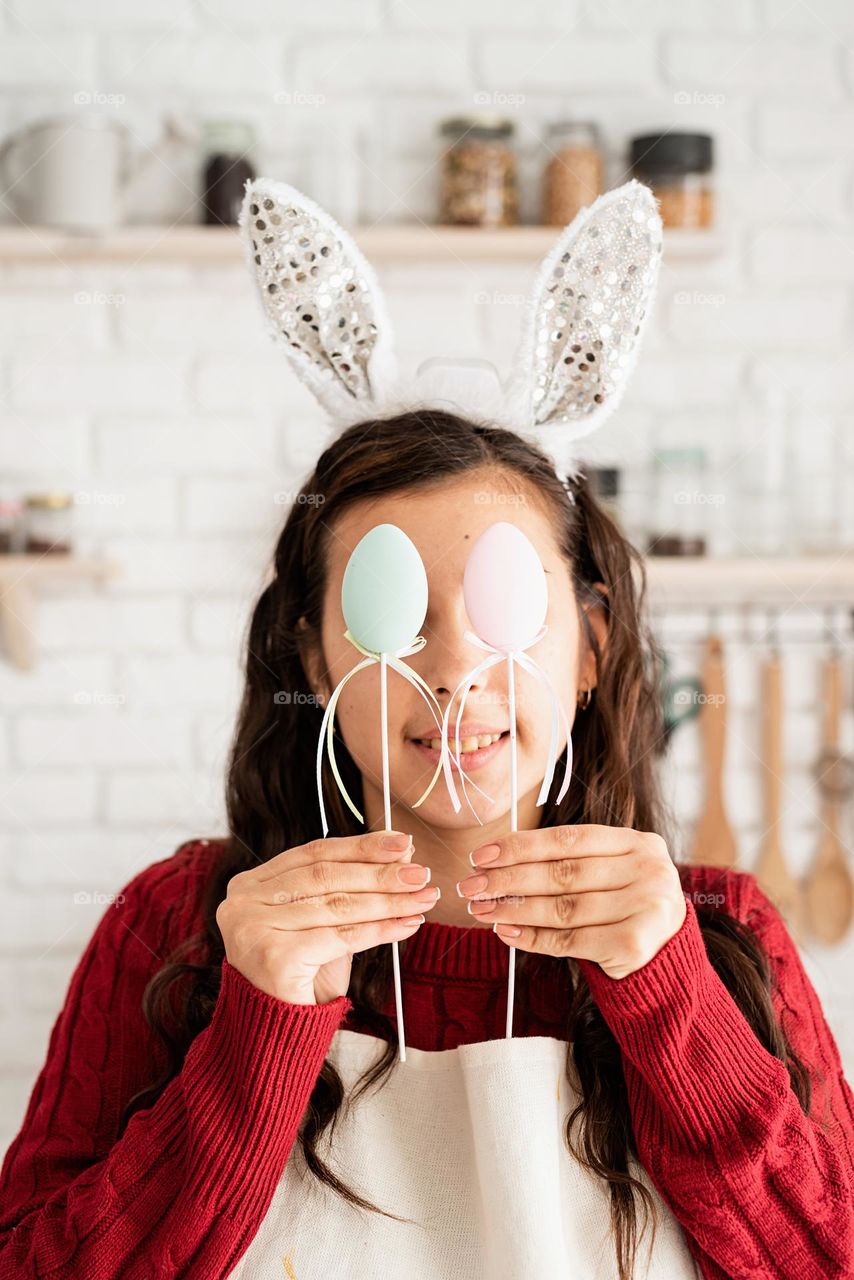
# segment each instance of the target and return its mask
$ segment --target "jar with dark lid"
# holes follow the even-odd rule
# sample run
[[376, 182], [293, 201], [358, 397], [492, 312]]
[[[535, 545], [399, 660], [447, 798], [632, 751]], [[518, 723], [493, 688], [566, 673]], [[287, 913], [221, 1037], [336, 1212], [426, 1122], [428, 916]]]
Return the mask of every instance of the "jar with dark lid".
[[254, 130], [250, 124], [233, 120], [211, 120], [204, 123], [203, 146], [205, 155], [202, 181], [203, 225], [232, 226], [237, 224], [246, 181], [256, 178], [255, 168], [247, 157], [253, 150], [256, 140]]
[[547, 127], [546, 140], [551, 155], [544, 173], [542, 222], [546, 225], [563, 227], [572, 221], [580, 210], [590, 205], [603, 192], [604, 176], [603, 152], [599, 128], [592, 121], [556, 121]]
[[19, 498], [13, 497], [0, 496], [0, 554], [9, 554], [18, 551], [21, 539], [23, 504]]
[[634, 176], [651, 187], [660, 204], [660, 213], [665, 227], [684, 229], [712, 227], [714, 220], [714, 202], [712, 174], [714, 161], [713, 137], [703, 133], [671, 132], [664, 134], [648, 134], [633, 138], [630, 147], [630, 165]]
[[442, 158], [440, 204], [440, 222], [447, 224], [492, 227], [515, 225], [518, 219], [518, 198], [516, 160], [513, 144], [515, 128], [513, 122], [501, 117], [472, 115], [449, 118], [441, 123], [440, 136], [449, 143]]
[[620, 472], [618, 468], [612, 467], [597, 467], [587, 466], [585, 470], [591, 490], [599, 503], [617, 524], [620, 524]]
[[648, 535], [647, 554], [658, 556], [670, 556], [681, 555], [696, 556], [706, 554], [707, 533], [706, 520], [707, 505], [706, 456], [705, 450], [699, 447], [674, 447], [658, 449], [653, 455], [654, 481], [653, 526]]

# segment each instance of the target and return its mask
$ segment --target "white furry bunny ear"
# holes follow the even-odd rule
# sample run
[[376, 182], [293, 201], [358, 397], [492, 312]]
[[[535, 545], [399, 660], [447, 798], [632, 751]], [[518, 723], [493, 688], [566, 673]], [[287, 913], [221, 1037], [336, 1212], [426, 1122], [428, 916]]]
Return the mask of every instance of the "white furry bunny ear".
[[336, 424], [342, 427], [379, 412], [396, 379], [391, 330], [384, 301], [371, 266], [348, 235], [325, 210], [295, 188], [265, 177], [247, 181], [239, 218], [240, 232], [250, 270], [255, 280], [270, 333], [283, 346], [294, 369]]
[[553, 456], [563, 474], [575, 474], [575, 452], [570, 443], [599, 427], [618, 406], [637, 356], [643, 331], [655, 297], [663, 239], [657, 200], [648, 188], [634, 180], [599, 197], [591, 206], [582, 210], [562, 233], [540, 267], [528, 305], [518, 357], [508, 394], [510, 410], [520, 429]]

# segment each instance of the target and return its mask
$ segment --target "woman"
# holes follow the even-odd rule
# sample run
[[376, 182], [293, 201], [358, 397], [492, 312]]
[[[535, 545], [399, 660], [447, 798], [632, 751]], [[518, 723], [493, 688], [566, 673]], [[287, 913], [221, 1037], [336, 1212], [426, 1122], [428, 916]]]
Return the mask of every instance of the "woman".
[[[25, 1117], [0, 1174], [0, 1276], [254, 1280], [454, 1276], [530, 1280], [639, 1275], [641, 1241], [651, 1221], [647, 1280], [732, 1276], [827, 1280], [852, 1274], [852, 1099], [835, 1044], [784, 924], [751, 875], [678, 864], [672, 853], [652, 766], [662, 737], [657, 665], [632, 572], [639, 557], [589, 493], [570, 440], [602, 423], [618, 403], [652, 304], [663, 232], [653, 193], [635, 181], [602, 196], [561, 234], [537, 275], [515, 373], [506, 389], [474, 367], [454, 370], [452, 404], [466, 382], [477, 414], [442, 411], [441, 376], [420, 408], [400, 405], [386, 308], [367, 261], [326, 213], [289, 186], [260, 178], [247, 185], [240, 221], [246, 254], [273, 337], [339, 428], [290, 510], [248, 632], [245, 689], [227, 775], [228, 838], [191, 841], [135, 878], [101, 922], [75, 974]], [[503, 664], [488, 668], [470, 694], [459, 764], [488, 802], [475, 819], [438, 785], [420, 802], [439, 757], [417, 690], [398, 679], [388, 701], [391, 822], [385, 822], [376, 663], [347, 683], [338, 704], [341, 778], [358, 814], [327, 784], [331, 836], [320, 841], [314, 761], [323, 702], [355, 664], [340, 605], [344, 566], [363, 535], [378, 524], [395, 524], [414, 542], [428, 573], [427, 643], [407, 659], [445, 709], [462, 678], [483, 654], [467, 638], [462, 575], [474, 540], [507, 511], [538, 552], [548, 579], [547, 632], [532, 648], [566, 714], [573, 746], [571, 786], [536, 804], [550, 743], [551, 707], [538, 681], [520, 679], [517, 701], [518, 831], [508, 837], [510, 770]], [[398, 1061], [390, 943], [400, 949], [406, 1061]], [[512, 1037], [503, 1039], [511, 944], [518, 962]]]
[[[125, 1280], [132, 1277], [304, 1276], [310, 1254], [280, 1243], [275, 1272], [251, 1260], [278, 1184], [298, 1153], [311, 1182], [364, 1216], [367, 1248], [376, 1224], [400, 1222], [334, 1171], [325, 1145], [344, 1110], [340, 1075], [326, 1057], [339, 1029], [385, 1048], [376, 1070], [386, 1079], [398, 1068], [389, 941], [401, 942], [407, 1046], [433, 1056], [503, 1036], [508, 944], [517, 947], [516, 1036], [562, 1042], [578, 1099], [566, 1129], [568, 1155], [607, 1195], [614, 1268], [597, 1274], [634, 1275], [641, 1218], [664, 1202], [702, 1276], [837, 1277], [852, 1275], [852, 1098], [832, 1035], [784, 923], [750, 874], [677, 863], [654, 780], [654, 757], [662, 738], [655, 662], [632, 569], [638, 557], [580, 479], [567, 489], [546, 457], [511, 432], [446, 413], [425, 411], [353, 425], [324, 452], [288, 517], [247, 635], [245, 690], [228, 773], [228, 838], [193, 840], [137, 876], [101, 921], [74, 975], [23, 1125], [2, 1166], [0, 1275]], [[374, 667], [350, 683], [340, 705], [342, 778], [364, 807], [363, 828], [330, 787], [331, 838], [319, 842], [313, 758], [323, 698], [353, 664], [340, 613], [341, 576], [350, 552], [368, 527], [387, 521], [403, 527], [421, 552], [429, 576], [428, 644], [410, 661], [443, 703], [478, 655], [463, 638], [462, 570], [469, 547], [510, 499], [515, 521], [537, 547], [549, 579], [548, 635], [535, 652], [573, 718], [574, 776], [564, 801], [536, 808], [550, 721], [533, 681], [518, 705], [519, 835], [508, 838], [505, 801], [481, 828], [438, 787], [417, 811], [409, 807], [434, 769], [422, 702], [402, 680], [389, 702], [393, 824], [403, 839], [386, 847]], [[490, 795], [507, 796], [507, 738], [485, 748], [467, 740], [461, 763]], [[493, 667], [474, 692], [480, 722], [499, 733], [507, 728], [500, 669]], [[404, 1114], [391, 1142], [405, 1169], [410, 1135]], [[343, 1246], [339, 1275], [356, 1274]], [[380, 1274], [407, 1275], [390, 1257]], [[466, 1225], [432, 1221], [440, 1234]]]

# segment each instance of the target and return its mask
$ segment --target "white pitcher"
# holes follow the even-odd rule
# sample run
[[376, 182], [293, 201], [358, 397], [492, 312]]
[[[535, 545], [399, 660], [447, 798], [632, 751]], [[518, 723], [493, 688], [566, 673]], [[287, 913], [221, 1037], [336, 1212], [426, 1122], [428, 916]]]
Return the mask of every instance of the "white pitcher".
[[104, 114], [56, 117], [27, 124], [9, 137], [0, 149], [0, 185], [4, 199], [24, 222], [80, 233], [98, 233], [122, 224], [131, 182], [139, 177], [141, 167], [147, 167], [149, 156], [133, 156], [129, 132], [122, 122]]

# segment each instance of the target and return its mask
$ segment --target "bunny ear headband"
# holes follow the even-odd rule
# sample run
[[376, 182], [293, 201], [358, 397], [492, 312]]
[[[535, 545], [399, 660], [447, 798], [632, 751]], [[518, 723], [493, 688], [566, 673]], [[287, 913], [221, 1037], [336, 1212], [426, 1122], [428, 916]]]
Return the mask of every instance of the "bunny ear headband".
[[421, 363], [413, 381], [402, 380], [393, 354], [393, 337], [384, 299], [373, 270], [348, 233], [321, 207], [290, 185], [266, 178], [247, 181], [239, 219], [241, 237], [272, 340], [281, 344], [293, 368], [324, 409], [336, 434], [354, 423], [422, 406], [444, 406], [498, 423], [533, 441], [553, 459], [557, 472], [570, 480], [579, 474], [576, 441], [599, 427], [618, 406], [632, 369], [655, 295], [662, 244], [662, 225], [655, 196], [635, 179], [601, 196], [561, 232], [539, 268], [527, 304], [521, 341], [512, 372], [505, 385], [489, 361], [431, 358]]

